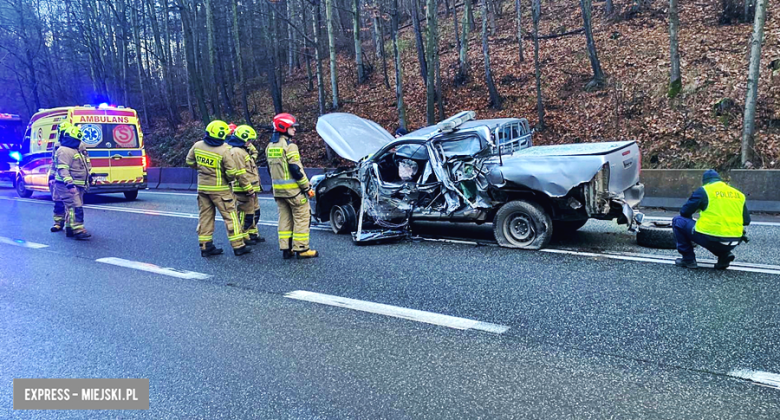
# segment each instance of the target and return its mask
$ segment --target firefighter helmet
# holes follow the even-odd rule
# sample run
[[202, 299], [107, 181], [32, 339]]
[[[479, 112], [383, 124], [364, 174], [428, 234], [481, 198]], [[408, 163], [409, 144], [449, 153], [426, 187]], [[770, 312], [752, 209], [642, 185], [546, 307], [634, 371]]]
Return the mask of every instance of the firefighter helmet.
[[214, 120], [207, 125], [206, 130], [207, 133], [210, 137], [223, 140], [227, 137], [229, 129], [228, 125], [224, 121], [218, 120]]
[[72, 125], [71, 123], [67, 121], [64, 121], [60, 123], [58, 127], [58, 132], [61, 134], [67, 131], [67, 129], [71, 127]]
[[277, 115], [273, 119], [273, 125], [275, 130], [282, 133], [286, 133], [287, 129], [291, 127], [297, 127], [298, 125], [296, 118], [292, 115], [288, 113], [282, 113]]
[[64, 134], [65, 134], [72, 138], [76, 139], [81, 140], [83, 136], [83, 134], [80, 128], [76, 126], [71, 125], [65, 129]]
[[255, 130], [251, 126], [247, 125], [241, 125], [236, 128], [234, 132], [235, 136], [244, 141], [252, 140], [257, 138], [257, 134]]

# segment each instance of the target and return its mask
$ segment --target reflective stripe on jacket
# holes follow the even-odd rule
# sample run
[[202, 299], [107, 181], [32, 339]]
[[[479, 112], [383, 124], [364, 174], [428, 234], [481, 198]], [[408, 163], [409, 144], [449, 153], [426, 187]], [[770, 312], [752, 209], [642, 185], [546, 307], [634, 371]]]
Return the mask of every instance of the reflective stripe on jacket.
[[263, 191], [261, 190], [259, 176], [256, 164], [246, 149], [242, 147], [232, 147], [230, 151], [232, 157], [236, 168], [236, 176], [238, 181], [233, 186], [233, 192], [238, 193], [246, 193]]
[[743, 213], [745, 206], [745, 196], [741, 192], [721, 181], [702, 186], [706, 193], [708, 204], [706, 209], [700, 212], [700, 216], [694, 228], [696, 232], [712, 236], [724, 238], [740, 238], [743, 233], [743, 224], [744, 222]]
[[[236, 179], [237, 171], [232, 155], [230, 151], [231, 147], [225, 143], [218, 146], [210, 146], [202, 140], [195, 143], [190, 150], [186, 159], [186, 164], [198, 170], [198, 192], [217, 192], [230, 191], [230, 181]], [[239, 180], [239, 185], [247, 188], [248, 184], [245, 177]]]
[[[272, 179], [273, 191], [275, 197], [286, 198], [294, 197], [310, 189], [310, 185], [300, 161], [300, 154], [297, 145], [288, 142], [288, 137], [280, 134], [278, 142], [269, 142], [266, 151], [266, 156], [268, 163], [269, 172]], [[301, 175], [300, 179], [296, 180], [293, 174], [297, 173]]]

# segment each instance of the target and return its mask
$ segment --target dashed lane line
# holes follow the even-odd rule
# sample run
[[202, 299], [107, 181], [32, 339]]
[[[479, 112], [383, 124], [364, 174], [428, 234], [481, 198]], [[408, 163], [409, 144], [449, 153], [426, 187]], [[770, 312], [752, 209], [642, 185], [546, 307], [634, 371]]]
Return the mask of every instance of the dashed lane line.
[[204, 280], [212, 277], [211, 275], [172, 268], [161, 267], [153, 264], [128, 260], [112, 257], [96, 259], [96, 262], [109, 264], [117, 266], [129, 268], [183, 279], [200, 280]]
[[775, 373], [760, 371], [756, 371], [744, 369], [737, 370], [733, 370], [727, 375], [734, 377], [754, 382], [763, 386], [780, 389], [780, 375]]
[[0, 243], [16, 246], [35, 249], [39, 249], [48, 247], [48, 245], [31, 242], [20, 239], [16, 239], [5, 237], [0, 236]]
[[509, 330], [508, 326], [484, 322], [430, 312], [360, 300], [300, 290], [296, 290], [283, 295], [287, 298], [349, 309], [430, 324], [462, 330], [478, 330], [498, 334], [502, 334]]

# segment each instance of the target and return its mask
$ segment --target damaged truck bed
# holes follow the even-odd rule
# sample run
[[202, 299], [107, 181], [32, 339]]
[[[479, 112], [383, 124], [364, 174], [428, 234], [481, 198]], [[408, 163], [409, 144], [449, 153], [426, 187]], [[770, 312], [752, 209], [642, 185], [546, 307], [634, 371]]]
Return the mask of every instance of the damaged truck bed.
[[635, 217], [634, 208], [643, 198], [644, 188], [639, 179], [641, 160], [637, 143], [632, 141], [546, 146], [532, 146], [532, 133], [525, 119], [474, 120], [474, 113], [467, 110], [431, 127], [425, 127], [396, 140], [379, 125], [351, 114], [337, 113], [321, 116], [317, 124], [317, 132], [341, 156], [356, 163], [354, 167], [340, 169], [312, 179], [316, 194], [312, 204], [314, 217], [321, 222], [329, 222], [335, 233], [352, 233], [356, 242], [379, 241], [406, 236], [411, 233], [411, 222], [420, 220], [457, 222], [492, 223], [495, 237], [499, 245], [512, 248], [539, 249], [547, 245], [555, 232], [561, 234], [576, 231], [590, 219], [615, 220], [633, 229]]

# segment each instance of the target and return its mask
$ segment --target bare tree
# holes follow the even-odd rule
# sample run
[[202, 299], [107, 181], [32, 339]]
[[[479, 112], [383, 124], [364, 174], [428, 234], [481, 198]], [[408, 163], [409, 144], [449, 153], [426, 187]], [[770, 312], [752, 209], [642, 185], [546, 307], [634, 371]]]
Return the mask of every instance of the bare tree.
[[426, 12], [427, 28], [427, 63], [428, 63], [426, 83], [426, 113], [428, 126], [436, 124], [435, 110], [436, 88], [436, 58], [438, 41], [437, 20], [437, 5], [436, 0], [427, 0]]
[[333, 4], [334, 0], [326, 0], [326, 21], [329, 46], [330, 67], [332, 95], [332, 109], [335, 110], [339, 108], [338, 81], [338, 72], [336, 58], [336, 48], [335, 41], [333, 9], [334, 9]]
[[482, 0], [482, 47], [484, 59], [486, 83], [488, 87], [490, 98], [490, 106], [495, 109], [501, 109], [502, 105], [502, 100], [493, 81], [489, 55], [488, 34], [487, 28], [488, 26], [488, 9], [487, 0]]
[[396, 105], [397, 109], [399, 124], [400, 128], [407, 129], [407, 123], [405, 107], [403, 97], [403, 78], [402, 63], [398, 47], [398, 42], [397, 38], [398, 32], [399, 19], [398, 0], [392, 0], [393, 8], [392, 13], [391, 30], [395, 68]]
[[353, 34], [355, 50], [355, 54], [357, 73], [357, 80], [358, 84], [362, 84], [365, 80], [365, 71], [363, 63], [360, 28], [360, 0], [352, 0], [353, 22]]
[[671, 64], [670, 81], [668, 96], [673, 99], [681, 90], [682, 86], [679, 49], [679, 25], [678, 0], [670, 0], [669, 16], [670, 26], [670, 60]]
[[753, 158], [754, 152], [755, 116], [758, 86], [760, 74], [761, 45], [763, 41], [765, 18], [766, 20], [766, 12], [767, 0], [757, 0], [754, 22], [754, 27], [750, 42], [751, 49], [744, 117], [741, 150], [741, 161], [742, 165], [747, 167]]
[[535, 73], [536, 85], [537, 102], [538, 122], [534, 128], [538, 131], [545, 129], [544, 117], [545, 113], [544, 108], [541, 87], [541, 75], [539, 55], [539, 39], [538, 30], [541, 11], [540, 0], [532, 0], [532, 16], [533, 24], [534, 54]]
[[471, 0], [464, 0], [464, 5], [465, 9], [463, 19], [463, 30], [459, 52], [459, 60], [457, 80], [462, 83], [468, 79], [469, 75], [468, 52], [468, 43], [469, 33], [473, 24], [471, 6]]
[[517, 36], [520, 62], [524, 61], [523, 47], [522, 38], [523, 38], [522, 31], [522, 5], [521, 0], [515, 0], [516, 17], [517, 29]]
[[419, 12], [419, 0], [412, 0], [412, 19], [417, 49], [418, 60], [420, 64], [420, 69], [422, 80], [426, 83], [427, 79], [428, 69], [426, 60], [425, 47], [423, 43], [422, 33], [420, 25]]
[[604, 75], [598, 58], [592, 31], [591, 22], [592, 22], [591, 15], [592, 8], [591, 5], [591, 0], [580, 0], [580, 5], [582, 13], [588, 51], [592, 69], [593, 71], [593, 78], [586, 86], [586, 90], [588, 90], [602, 87], [604, 83]]

